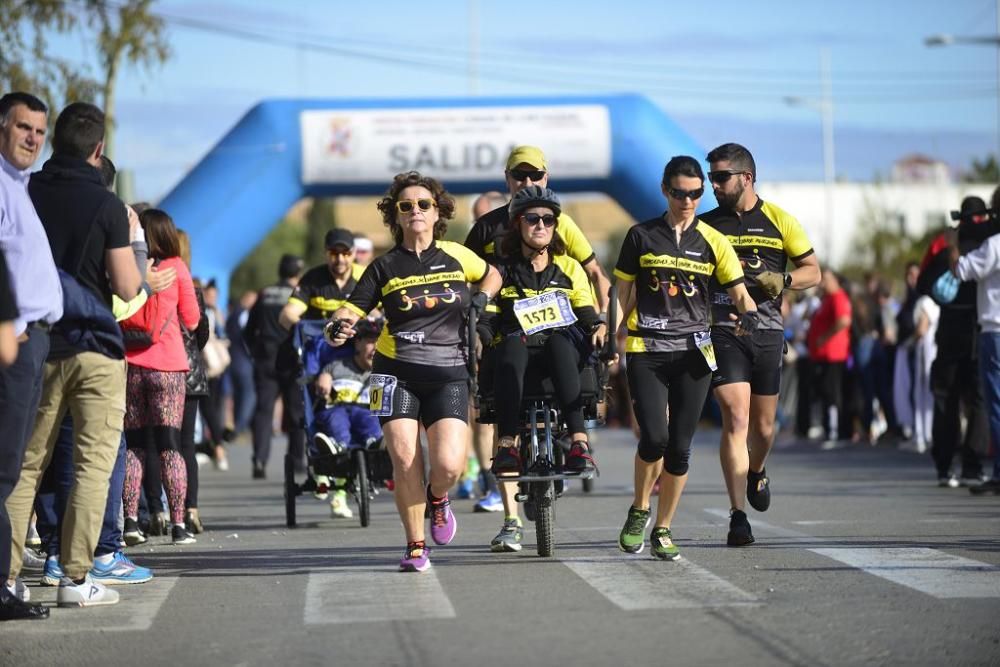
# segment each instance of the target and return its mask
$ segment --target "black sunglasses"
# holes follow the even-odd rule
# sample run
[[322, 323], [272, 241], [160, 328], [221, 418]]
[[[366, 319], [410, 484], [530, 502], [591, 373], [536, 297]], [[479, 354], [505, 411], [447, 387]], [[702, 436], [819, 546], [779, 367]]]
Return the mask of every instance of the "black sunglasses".
[[515, 169], [507, 171], [513, 179], [518, 182], [522, 182], [530, 178], [533, 182], [537, 182], [543, 179], [547, 172], [542, 170], [534, 170]]
[[677, 200], [683, 200], [689, 197], [692, 201], [700, 199], [704, 193], [704, 187], [699, 188], [692, 190], [683, 190], [671, 187], [666, 190], [669, 196]]
[[545, 227], [548, 228], [555, 226], [557, 219], [555, 215], [549, 214], [540, 215], [535, 213], [526, 213], [521, 216], [523, 221], [531, 226], [535, 226], [540, 220]]
[[721, 185], [729, 181], [733, 175], [740, 175], [748, 173], [748, 172], [736, 170], [723, 170], [719, 171], [710, 171], [708, 174], [708, 178], [710, 182]]

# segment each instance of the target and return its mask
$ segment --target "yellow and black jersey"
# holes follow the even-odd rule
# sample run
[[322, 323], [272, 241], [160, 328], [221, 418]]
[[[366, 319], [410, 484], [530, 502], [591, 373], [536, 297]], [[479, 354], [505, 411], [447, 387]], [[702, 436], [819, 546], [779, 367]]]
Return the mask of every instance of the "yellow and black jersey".
[[[508, 206], [504, 205], [487, 213], [475, 222], [465, 241], [465, 246], [492, 264], [497, 264], [501, 240], [508, 230], [510, 222]], [[556, 229], [567, 246], [567, 256], [584, 265], [595, 257], [593, 249], [575, 222], [566, 213], [560, 213]]]
[[367, 268], [345, 306], [362, 317], [380, 303], [386, 319], [386, 325], [376, 343], [376, 351], [388, 358], [411, 363], [441, 366], [460, 366], [466, 363], [466, 343], [465, 316], [470, 304], [469, 283], [479, 282], [487, 273], [489, 266], [485, 261], [460, 244], [446, 241], [436, 241], [419, 255], [399, 245], [373, 261]]
[[577, 318], [577, 323], [586, 331], [590, 331], [597, 319], [595, 303], [586, 274], [579, 262], [566, 255], [554, 255], [550, 264], [542, 272], [536, 272], [528, 259], [522, 257], [503, 259], [497, 267], [503, 280], [502, 288], [494, 300], [500, 312], [489, 325], [492, 330], [503, 335], [519, 332], [522, 328], [514, 312], [514, 302], [550, 292], [564, 292]]
[[288, 299], [289, 303], [298, 302], [307, 308], [301, 319], [328, 319], [338, 308], [342, 307], [351, 295], [357, 284], [357, 279], [352, 276], [342, 288], [338, 286], [326, 264], [311, 269], [304, 274]]
[[679, 245], [674, 231], [662, 216], [634, 225], [626, 235], [614, 272], [618, 279], [635, 282], [636, 307], [627, 317], [628, 336], [625, 352], [661, 352], [695, 349], [693, 334], [708, 330], [710, 323], [709, 285], [713, 278], [724, 287], [731, 287], [744, 281], [737, 255], [726, 238], [711, 227], [696, 219], [682, 234]]
[[[761, 329], [783, 330], [783, 323], [781, 312], [782, 295], [771, 300], [757, 284], [756, 276], [765, 271], [784, 273], [789, 260], [799, 260], [815, 252], [796, 218], [773, 204], [758, 198], [756, 205], [741, 217], [729, 209], [717, 208], [700, 217], [703, 221], [726, 236], [736, 252], [745, 274], [748, 291], [757, 304]], [[728, 316], [737, 310], [729, 296], [719, 284], [712, 284], [713, 324], [721, 326], [735, 326]]]

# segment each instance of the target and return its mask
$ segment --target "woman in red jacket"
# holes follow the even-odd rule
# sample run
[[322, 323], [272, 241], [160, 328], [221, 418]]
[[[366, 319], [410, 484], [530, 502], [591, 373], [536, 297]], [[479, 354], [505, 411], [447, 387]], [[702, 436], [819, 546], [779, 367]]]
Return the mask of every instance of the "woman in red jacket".
[[148, 209], [139, 216], [149, 248], [149, 257], [158, 262], [158, 266], [173, 268], [178, 276], [172, 286], [156, 295], [157, 321], [154, 325], [159, 339], [145, 348], [129, 350], [126, 354], [128, 364], [125, 426], [127, 446], [126, 477], [123, 497], [125, 508], [125, 533], [138, 532], [137, 521], [139, 498], [147, 452], [158, 452], [159, 466], [150, 465], [150, 472], [158, 466], [166, 490], [172, 525], [172, 539], [175, 544], [186, 544], [196, 541], [184, 527], [187, 475], [184, 461], [179, 450], [184, 409], [188, 360], [183, 341], [180, 324], [192, 330], [198, 325], [200, 314], [189, 270], [179, 255], [180, 248], [177, 230], [170, 216], [158, 209]]

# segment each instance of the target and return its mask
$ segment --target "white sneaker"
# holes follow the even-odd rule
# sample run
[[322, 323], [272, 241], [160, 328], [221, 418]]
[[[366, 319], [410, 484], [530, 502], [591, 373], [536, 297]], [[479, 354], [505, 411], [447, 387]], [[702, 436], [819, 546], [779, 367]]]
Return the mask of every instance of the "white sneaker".
[[338, 443], [334, 441], [324, 433], [319, 432], [314, 435], [314, 443], [318, 452], [322, 455], [338, 455], [343, 451], [343, 447]]
[[63, 577], [60, 581], [57, 597], [58, 607], [84, 607], [115, 604], [119, 602], [119, 594], [103, 585], [92, 580], [89, 573], [82, 584], [75, 584], [69, 577]]
[[21, 578], [18, 576], [13, 584], [4, 584], [12, 595], [24, 602], [29, 602], [31, 598], [30, 590]]
[[34, 573], [43, 571], [44, 569], [46, 559], [44, 556], [40, 556], [34, 549], [25, 547], [23, 551], [22, 560], [22, 570]]
[[339, 491], [334, 494], [333, 500], [331, 502], [331, 516], [334, 518], [353, 518], [353, 512], [348, 504], [346, 491]]

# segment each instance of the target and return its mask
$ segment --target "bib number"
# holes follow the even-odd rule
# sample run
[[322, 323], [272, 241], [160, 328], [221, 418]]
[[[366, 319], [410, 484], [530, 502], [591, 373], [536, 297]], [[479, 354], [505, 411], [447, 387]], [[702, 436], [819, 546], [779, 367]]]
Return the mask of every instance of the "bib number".
[[564, 327], [576, 322], [577, 318], [565, 293], [561, 291], [552, 291], [531, 297], [516, 300], [513, 304], [514, 312], [518, 322], [526, 335], [530, 335], [548, 329]]
[[714, 372], [718, 369], [714, 347], [711, 337], [710, 332], [699, 332], [694, 334], [694, 340], [697, 347], [705, 359], [710, 370]]
[[395, 376], [380, 374], [371, 374], [369, 386], [369, 405], [370, 413], [375, 416], [392, 416], [393, 397], [397, 384], [397, 379]]

